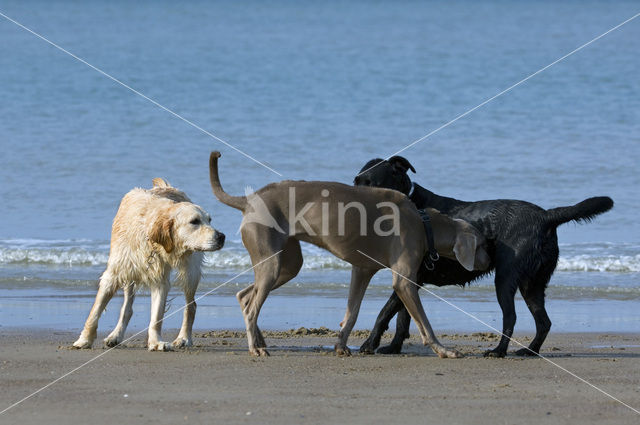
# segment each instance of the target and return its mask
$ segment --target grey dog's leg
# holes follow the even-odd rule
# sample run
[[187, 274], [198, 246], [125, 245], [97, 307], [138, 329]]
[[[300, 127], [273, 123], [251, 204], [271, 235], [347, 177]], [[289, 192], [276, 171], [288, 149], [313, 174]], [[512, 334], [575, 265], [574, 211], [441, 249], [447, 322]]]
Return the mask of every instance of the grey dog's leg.
[[243, 311], [248, 339], [249, 353], [254, 356], [268, 356], [269, 354], [265, 348], [260, 344], [264, 344], [264, 340], [261, 341], [258, 332], [257, 320], [262, 306], [266, 300], [269, 292], [277, 280], [277, 274], [278, 266], [268, 262], [263, 264], [266, 267], [255, 268], [255, 286], [251, 300]]
[[[255, 285], [253, 284], [240, 291], [235, 295], [243, 311], [253, 302], [254, 296]], [[256, 342], [255, 340], [256, 347], [262, 348], [266, 348], [266, 342], [262, 333], [258, 326], [256, 324]]]
[[[381, 337], [388, 328], [391, 320], [398, 312], [405, 310], [401, 300], [400, 300], [395, 292], [394, 292], [389, 299], [380, 312], [377, 318], [374, 326], [368, 338], [360, 347], [360, 352], [366, 354], [373, 354], [380, 344]], [[399, 337], [397, 332], [394, 341]], [[400, 347], [404, 339], [403, 337], [400, 343]]]
[[335, 350], [338, 355], [350, 355], [351, 353], [347, 345], [347, 341], [352, 329], [356, 322], [362, 300], [365, 292], [371, 279], [377, 270], [364, 269], [359, 267], [352, 266], [351, 281], [346, 313], [342, 322], [338, 341], [335, 346]]
[[[427, 318], [421, 303], [418, 293], [418, 287], [412, 283], [415, 279], [415, 275], [410, 274], [410, 270], [403, 269], [399, 265], [391, 270], [400, 270], [394, 275], [393, 282], [393, 287], [407, 309], [416, 323], [420, 332], [422, 339], [424, 345], [429, 345], [436, 354], [442, 358], [452, 358], [463, 357], [457, 350], [448, 349], [440, 344], [435, 335]], [[408, 278], [402, 277], [407, 275]]]
[[259, 332], [257, 322], [260, 311], [269, 293], [281, 281], [280, 276], [283, 267], [287, 262], [287, 241], [280, 239], [282, 235], [270, 233], [260, 233], [265, 229], [245, 226], [242, 231], [243, 240], [249, 251], [254, 267], [255, 282], [252, 290], [242, 299], [247, 299], [246, 305], [243, 309], [243, 313], [247, 334], [249, 353], [254, 356], [269, 356], [268, 352], [262, 345], [265, 341], [258, 336]]
[[[243, 311], [253, 302], [255, 286], [256, 285], [252, 284], [247, 287], [237, 293], [236, 292], [236, 297]], [[257, 326], [256, 345], [257, 346], [262, 348], [266, 348], [266, 343], [263, 336], [261, 330]]]
[[[280, 270], [280, 274], [276, 283], [271, 290], [274, 290], [283, 285], [295, 277], [301, 268], [303, 263], [303, 259], [299, 242], [291, 237], [286, 243], [282, 253], [282, 258]], [[236, 297], [242, 308], [244, 310], [253, 302], [255, 286], [253, 284], [237, 293]], [[256, 326], [257, 331], [256, 338], [256, 346], [260, 348], [266, 348], [266, 343], [263, 335], [260, 329]]]

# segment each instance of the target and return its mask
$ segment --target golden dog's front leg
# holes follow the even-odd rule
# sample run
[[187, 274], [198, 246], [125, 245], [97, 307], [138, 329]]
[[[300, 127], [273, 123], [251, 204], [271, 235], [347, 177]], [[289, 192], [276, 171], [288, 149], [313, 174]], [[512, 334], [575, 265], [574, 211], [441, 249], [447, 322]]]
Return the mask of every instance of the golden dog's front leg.
[[192, 330], [197, 308], [195, 300], [195, 296], [201, 277], [201, 265], [205, 254], [201, 252], [194, 252], [189, 255], [180, 263], [176, 280], [177, 285], [183, 288], [185, 299], [185, 306], [183, 316], [183, 320], [180, 331], [176, 339], [172, 343], [173, 348], [182, 347], [189, 347], [193, 345], [192, 336]]
[[193, 346], [192, 337], [192, 329], [197, 307], [194, 296], [195, 294], [191, 291], [186, 290], [185, 293], [185, 299], [186, 303], [183, 315], [183, 322], [179, 333], [176, 339], [172, 342], [172, 346], [176, 348], [189, 347]]
[[171, 345], [167, 342], [161, 341], [161, 331], [167, 296], [169, 288], [169, 282], [167, 281], [161, 282], [163, 283], [151, 285], [151, 318], [148, 333], [148, 338], [147, 349], [150, 351], [171, 351], [172, 349]]

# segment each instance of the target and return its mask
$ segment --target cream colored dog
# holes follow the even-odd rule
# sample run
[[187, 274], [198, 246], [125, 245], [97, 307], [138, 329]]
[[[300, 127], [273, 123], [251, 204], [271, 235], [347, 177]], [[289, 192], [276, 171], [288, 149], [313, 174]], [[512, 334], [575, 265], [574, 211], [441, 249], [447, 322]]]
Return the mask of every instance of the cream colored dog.
[[194, 297], [201, 275], [202, 251], [213, 251], [222, 248], [225, 236], [210, 226], [211, 218], [202, 208], [194, 204], [185, 194], [162, 179], [156, 177], [150, 190], [135, 188], [124, 196], [113, 222], [110, 252], [106, 270], [101, 276], [97, 296], [80, 336], [73, 346], [77, 348], [90, 348], [95, 340], [99, 317], [119, 287], [124, 290], [124, 300], [117, 326], [104, 341], [107, 346], [112, 347], [122, 342], [127, 325], [132, 314], [132, 305], [137, 287], [147, 286], [151, 293], [151, 318], [148, 334], [148, 350], [168, 351], [173, 347], [160, 339], [161, 330], [167, 295], [170, 287], [170, 273], [172, 269], [177, 269], [176, 284], [183, 289], [187, 305], [184, 311], [183, 323], [178, 336], [171, 344], [175, 347], [192, 346], [192, 327], [196, 310]]

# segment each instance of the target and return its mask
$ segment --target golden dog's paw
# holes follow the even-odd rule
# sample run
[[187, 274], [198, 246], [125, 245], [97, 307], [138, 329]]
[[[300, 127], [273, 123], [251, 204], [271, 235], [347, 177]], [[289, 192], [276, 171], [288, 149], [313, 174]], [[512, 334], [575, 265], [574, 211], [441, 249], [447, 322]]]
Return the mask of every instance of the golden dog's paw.
[[88, 340], [89, 339], [80, 338], [72, 344], [72, 348], [73, 347], [77, 349], [89, 349], [93, 346], [92, 345], [93, 342]]
[[249, 354], [255, 357], [266, 357], [270, 356], [269, 352], [264, 348], [260, 347], [255, 347], [249, 350]]
[[103, 340], [105, 346], [108, 347], [114, 347], [118, 345], [121, 342], [117, 336], [114, 336], [110, 335]]
[[178, 337], [170, 344], [175, 348], [180, 348], [191, 347], [193, 344], [191, 339], [184, 338], [182, 337]]
[[162, 341], [158, 341], [158, 342], [148, 344], [148, 351], [172, 351], [172, 345], [167, 342]]

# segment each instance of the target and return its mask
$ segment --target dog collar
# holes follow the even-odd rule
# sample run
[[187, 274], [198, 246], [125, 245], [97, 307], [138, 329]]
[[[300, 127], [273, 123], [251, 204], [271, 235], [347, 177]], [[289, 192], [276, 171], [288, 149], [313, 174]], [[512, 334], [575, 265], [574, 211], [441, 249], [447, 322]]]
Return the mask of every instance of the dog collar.
[[412, 181], [411, 186], [411, 187], [410, 191], [407, 196], [410, 197], [413, 195], [415, 189], [415, 185]]

